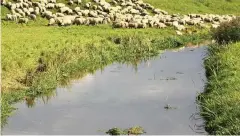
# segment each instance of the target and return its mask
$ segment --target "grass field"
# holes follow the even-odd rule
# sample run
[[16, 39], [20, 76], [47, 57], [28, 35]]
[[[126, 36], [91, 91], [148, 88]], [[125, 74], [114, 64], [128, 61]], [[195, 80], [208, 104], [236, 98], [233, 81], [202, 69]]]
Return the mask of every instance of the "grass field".
[[240, 43], [235, 44], [231, 44], [224, 48], [222, 47], [213, 46], [209, 47], [209, 55], [206, 59], [205, 63], [207, 74], [208, 81], [206, 87], [206, 92], [200, 95], [200, 99], [201, 105], [203, 109], [202, 115], [204, 116], [207, 121], [206, 127], [207, 131], [211, 132], [211, 134], [230, 135], [240, 135], [240, 57], [239, 59], [240, 53]]
[[[3, 20], [1, 28], [2, 34], [1, 38], [2, 42], [1, 62], [2, 68], [2, 84], [1, 89], [3, 93], [1, 98], [2, 108], [2, 121], [5, 122], [13, 109], [12, 104], [27, 97], [34, 97], [50, 92], [61, 82], [66, 79], [77, 78], [85, 75], [83, 73], [91, 72], [115, 61], [121, 61], [134, 62], [147, 57], [155, 55], [162, 49], [178, 47], [190, 42], [195, 44], [209, 38], [206, 30], [201, 30], [195, 34], [176, 37], [174, 28], [162, 29], [112, 29], [110, 25], [87, 26], [53, 27], [46, 26], [47, 20], [38, 17], [37, 21], [31, 21], [26, 25], [19, 25], [13, 22], [7, 22]], [[143, 0], [159, 8], [163, 9], [171, 13], [180, 13], [184, 14], [191, 13], [204, 13], [231, 14], [240, 15], [239, 9], [240, 5], [239, 0]], [[46, 72], [39, 72], [37, 69], [40, 65], [38, 61], [41, 58], [44, 62], [47, 66]], [[1, 7], [1, 19], [9, 12], [6, 7]]]

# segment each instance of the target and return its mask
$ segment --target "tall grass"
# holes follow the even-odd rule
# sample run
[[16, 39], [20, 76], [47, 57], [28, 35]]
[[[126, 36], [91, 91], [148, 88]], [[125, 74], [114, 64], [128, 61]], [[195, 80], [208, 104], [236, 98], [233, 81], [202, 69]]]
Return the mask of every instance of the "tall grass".
[[206, 91], [198, 97], [202, 108], [202, 115], [206, 120], [206, 129], [210, 134], [225, 135], [240, 135], [240, 57], [239, 59], [240, 53], [240, 42], [233, 44], [225, 46], [221, 46], [215, 45], [209, 47], [209, 56], [206, 58], [205, 63], [206, 73], [208, 80], [206, 87]]
[[[173, 36], [167, 32], [171, 30], [162, 31], [156, 30], [149, 31], [149, 34], [142, 30], [112, 30], [107, 32], [101, 27], [97, 28], [92, 26], [92, 29], [83, 26], [81, 30], [79, 27], [63, 28], [56, 27], [52, 28], [44, 27], [43, 28], [35, 27], [30, 29], [26, 27], [21, 28], [9, 29], [3, 27], [3, 32], [8, 35], [3, 35], [2, 48], [3, 49], [2, 56], [2, 89], [4, 92], [2, 98], [2, 109], [4, 112], [2, 115], [2, 121], [6, 123], [6, 120], [12, 108], [10, 105], [17, 101], [22, 100], [27, 97], [37, 97], [50, 92], [59, 84], [67, 83], [69, 79], [82, 77], [87, 73], [93, 73], [96, 69], [101, 69], [105, 66], [114, 62], [125, 63], [129, 63], [135, 65], [141, 60], [145, 60], [158, 54], [162, 49], [171, 48], [176, 48], [182, 46], [187, 43], [192, 42], [194, 38], [196, 43], [200, 42], [209, 38], [206, 33], [202, 33], [191, 35], [187, 35], [180, 37]], [[37, 60], [41, 59], [46, 68], [42, 71], [37, 70], [41, 65]], [[60, 31], [56, 31], [53, 29], [63, 29]], [[159, 32], [163, 34], [163, 36], [158, 36]], [[81, 32], [81, 36], [78, 31], [85, 31], [85, 33]], [[14, 95], [19, 93], [22, 95]], [[93, 37], [92, 33], [95, 33]]]
[[167, 11], [170, 13], [179, 13], [183, 14], [194, 13], [199, 13], [206, 14], [204, 13], [221, 14], [233, 14], [240, 15], [239, 9], [240, 5], [240, 4], [239, 0], [230, 0], [232, 1], [224, 0], [143, 0], [157, 7]]

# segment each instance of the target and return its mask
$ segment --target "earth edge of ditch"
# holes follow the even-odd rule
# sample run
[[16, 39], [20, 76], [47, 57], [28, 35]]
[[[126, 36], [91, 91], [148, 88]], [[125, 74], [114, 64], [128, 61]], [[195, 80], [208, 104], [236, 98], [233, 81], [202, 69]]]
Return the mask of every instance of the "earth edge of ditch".
[[[156, 56], [160, 54], [160, 51], [167, 49], [175, 49], [183, 47], [204, 44], [206, 45], [210, 43], [210, 34], [201, 34], [185, 35], [176, 37], [172, 36], [165, 37], [164, 39], [147, 40], [141, 37], [109, 37], [108, 41], [103, 42], [104, 47], [99, 49], [99, 47], [95, 47], [93, 42], [93, 45], [88, 45], [87, 49], [87, 53], [84, 53], [84, 57], [82, 56], [73, 61], [67, 62], [63, 55], [78, 52], [79, 49], [68, 51], [64, 51], [57, 56], [53, 60], [44, 63], [48, 65], [45, 67], [37, 67], [34, 76], [32, 73], [34, 73], [33, 71], [28, 71], [25, 79], [22, 79], [27, 87], [19, 90], [10, 91], [6, 92], [2, 92], [1, 101], [1, 129], [7, 124], [7, 119], [13, 114], [16, 109], [13, 105], [18, 102], [26, 99], [39, 97], [45, 95], [51, 94], [55, 88], [59, 85], [64, 85], [68, 84], [71, 79], [78, 79], [89, 73], [93, 73], [97, 70], [102, 69], [106, 66], [114, 62], [125, 63], [129, 63], [133, 65], [137, 65], [139, 61], [143, 61]], [[44, 58], [44, 55], [39, 58]], [[108, 44], [110, 40], [111, 44]]]

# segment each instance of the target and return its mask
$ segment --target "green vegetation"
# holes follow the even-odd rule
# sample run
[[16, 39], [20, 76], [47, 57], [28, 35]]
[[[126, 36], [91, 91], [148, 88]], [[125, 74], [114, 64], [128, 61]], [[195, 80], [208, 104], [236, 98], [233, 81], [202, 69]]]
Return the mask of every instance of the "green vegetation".
[[127, 134], [134, 135], [140, 135], [146, 133], [144, 130], [141, 126], [135, 126], [127, 129], [123, 129], [125, 130], [116, 127], [109, 129], [106, 133], [106, 134], [113, 135], [129, 135]]
[[240, 17], [238, 17], [230, 22], [226, 22], [221, 24], [217, 29], [213, 30], [213, 38], [216, 39], [217, 43], [222, 44], [227, 44], [231, 42], [235, 42], [240, 41]]
[[143, 0], [146, 2], [151, 4], [156, 7], [160, 8], [169, 12], [170, 13], [179, 13], [183, 14], [194, 13], [199, 13], [206, 14], [204, 13], [223, 14], [232, 14], [239, 15], [240, 13], [240, 9], [239, 11], [240, 4], [239, 0]]
[[218, 29], [213, 31], [213, 37], [220, 43], [229, 43], [227, 44], [223, 44], [220, 46], [216, 44], [209, 47], [208, 52], [209, 52], [208, 56], [205, 61], [206, 74], [208, 81], [204, 92], [199, 97], [199, 101], [202, 108], [201, 114], [206, 120], [206, 130], [212, 134], [219, 134], [224, 135], [228, 134], [233, 135], [240, 135], [240, 56], [240, 41], [239, 37], [240, 29], [240, 20], [239, 18], [231, 22], [222, 24]]
[[[119, 29], [115, 30], [107, 28], [110, 26], [89, 27], [85, 26], [77, 27], [78, 26], [67, 27], [28, 27], [24, 26], [20, 27], [13, 25], [15, 29], [9, 29], [3, 25], [2, 30], [5, 35], [2, 35], [2, 85], [2, 90], [4, 91], [2, 99], [2, 111], [8, 111], [11, 104], [25, 97], [31, 97], [40, 96], [51, 91], [60, 83], [65, 83], [67, 79], [83, 77], [85, 73], [91, 73], [98, 69], [102, 68], [106, 65], [115, 62], [113, 61], [124, 62], [130, 62], [136, 64], [140, 61], [156, 55], [163, 49], [180, 47], [189, 42], [195, 44], [209, 38], [206, 33], [199, 33], [177, 37], [172, 35], [173, 30], [164, 30], [148, 29], [151, 31], [139, 30], [129, 30]], [[2, 121], [5, 121], [7, 116], [9, 116], [9, 112], [4, 112], [2, 115]], [[38, 70], [41, 65], [47, 66], [42, 70]], [[43, 62], [41, 63], [37, 62], [40, 58]], [[15, 92], [21, 94], [14, 95]], [[106, 29], [110, 29], [107, 32]]]
[[208, 81], [206, 87], [206, 92], [200, 95], [199, 97], [202, 110], [201, 114], [206, 120], [206, 130], [212, 134], [218, 134], [225, 135], [229, 134], [234, 135], [239, 135], [240, 133], [240, 74], [240, 42], [223, 47], [215, 45], [209, 47], [209, 56], [206, 58], [205, 65], [207, 73], [207, 77]]

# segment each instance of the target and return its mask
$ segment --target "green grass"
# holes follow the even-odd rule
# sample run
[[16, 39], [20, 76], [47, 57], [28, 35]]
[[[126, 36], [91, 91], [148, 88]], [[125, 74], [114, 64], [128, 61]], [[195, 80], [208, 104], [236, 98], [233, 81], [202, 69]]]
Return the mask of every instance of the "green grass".
[[239, 10], [240, 5], [240, 1], [238, 0], [145, 0], [143, 1], [151, 4], [156, 7], [160, 8], [169, 12], [170, 13], [179, 13], [183, 14], [194, 13], [199, 13], [206, 14], [204, 13], [223, 14], [233, 14], [240, 15], [240, 8]]
[[209, 55], [205, 61], [206, 73], [208, 81], [206, 87], [206, 92], [199, 96], [202, 109], [202, 114], [204, 118], [205, 116], [206, 122], [206, 130], [212, 134], [216, 134], [225, 135], [229, 134], [234, 135], [240, 135], [240, 57], [239, 59], [240, 53], [240, 42], [237, 43], [233, 44], [223, 47], [217, 45], [209, 47]]
[[[68, 79], [83, 77], [86, 73], [90, 73], [116, 61], [121, 63], [122, 62], [133, 63], [135, 66], [140, 60], [145, 59], [158, 54], [162, 49], [179, 47], [189, 42], [193, 42], [195, 44], [209, 38], [205, 31], [191, 35], [187, 35], [179, 37], [174, 36], [175, 32], [172, 28], [163, 30], [155, 29], [136, 29], [113, 29], [109, 26], [105, 25], [92, 27], [84, 26], [58, 27], [36, 26], [29, 24], [27, 26], [17, 25], [13, 23], [9, 23], [7, 24], [3, 24], [2, 29], [2, 90], [4, 91], [2, 99], [2, 110], [5, 112], [2, 115], [2, 121], [6, 122], [7, 117], [10, 116], [11, 106], [9, 106], [20, 99], [22, 100], [26, 97], [32, 97], [41, 96], [52, 91], [60, 83], [66, 83]], [[47, 66], [47, 71], [43, 72], [35, 71], [39, 65], [38, 61], [41, 57]], [[17, 93], [22, 92], [21, 95], [14, 95], [15, 91]]]

